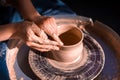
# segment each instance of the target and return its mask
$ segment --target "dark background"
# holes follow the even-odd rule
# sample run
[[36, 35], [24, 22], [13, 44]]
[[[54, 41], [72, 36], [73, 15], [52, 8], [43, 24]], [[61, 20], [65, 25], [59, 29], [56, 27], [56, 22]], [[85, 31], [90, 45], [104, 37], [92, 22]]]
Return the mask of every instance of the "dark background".
[[89, 0], [91, 1], [75, 0], [61, 0], [64, 2], [74, 11], [78, 14], [78, 15], [92, 18], [93, 20], [97, 20], [109, 26], [120, 35], [120, 3], [115, 1], [115, 0], [114, 1], [110, 0], [108, 2], [104, 0], [104, 1], [99, 0], [93, 1]]

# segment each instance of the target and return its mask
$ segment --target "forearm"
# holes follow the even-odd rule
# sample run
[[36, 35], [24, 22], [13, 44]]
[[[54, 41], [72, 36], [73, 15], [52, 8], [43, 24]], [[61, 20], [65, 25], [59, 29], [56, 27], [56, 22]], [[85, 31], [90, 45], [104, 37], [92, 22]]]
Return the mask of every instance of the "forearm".
[[40, 15], [34, 7], [31, 1], [32, 0], [17, 0], [16, 3], [15, 8], [16, 6], [16, 8], [21, 14], [24, 19], [28, 19], [29, 20], [34, 21], [35, 18], [39, 16], [40, 16]]
[[10, 24], [0, 25], [0, 41], [8, 40], [12, 35], [15, 31], [16, 29], [16, 23], [14, 23]]

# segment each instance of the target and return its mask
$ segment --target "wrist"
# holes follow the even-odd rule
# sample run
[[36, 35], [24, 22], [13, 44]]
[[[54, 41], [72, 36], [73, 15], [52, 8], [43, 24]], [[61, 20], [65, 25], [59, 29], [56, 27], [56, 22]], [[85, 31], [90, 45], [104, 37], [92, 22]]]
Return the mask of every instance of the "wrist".
[[31, 21], [35, 22], [38, 17], [41, 17], [41, 15], [37, 12], [34, 13], [25, 17], [24, 16], [24, 20]]

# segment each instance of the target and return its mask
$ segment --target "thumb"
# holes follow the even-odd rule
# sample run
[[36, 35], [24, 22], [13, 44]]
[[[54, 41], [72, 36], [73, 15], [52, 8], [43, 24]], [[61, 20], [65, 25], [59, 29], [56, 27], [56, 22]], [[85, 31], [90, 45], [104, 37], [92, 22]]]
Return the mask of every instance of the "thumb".
[[53, 34], [52, 36], [54, 40], [58, 42], [60, 45], [61, 46], [63, 46], [64, 45], [62, 41], [60, 39], [56, 34]]

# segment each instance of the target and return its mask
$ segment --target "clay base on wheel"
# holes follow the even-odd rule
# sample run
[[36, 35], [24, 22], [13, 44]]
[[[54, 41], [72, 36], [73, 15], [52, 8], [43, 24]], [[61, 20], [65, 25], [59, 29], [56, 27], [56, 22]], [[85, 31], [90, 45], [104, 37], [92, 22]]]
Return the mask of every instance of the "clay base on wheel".
[[50, 52], [48, 52], [44, 53], [32, 50], [29, 51], [29, 57], [28, 55], [29, 61], [30, 66], [33, 71], [40, 79], [45, 80], [70, 80], [74, 79], [76, 80], [80, 80], [84, 79], [85, 80], [90, 79], [88, 80], [93, 79], [99, 74], [103, 68], [105, 60], [104, 52], [103, 51], [101, 47], [97, 41], [95, 39], [88, 35], [86, 35], [83, 41], [84, 46], [83, 53], [84, 54], [82, 58], [83, 59], [78, 59], [78, 60], [72, 63], [65, 63], [57, 61], [56, 62], [53, 58], [52, 60], [52, 56], [48, 56], [52, 53]]

